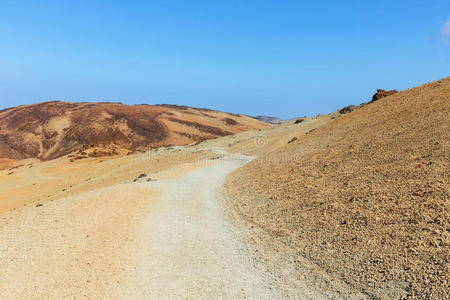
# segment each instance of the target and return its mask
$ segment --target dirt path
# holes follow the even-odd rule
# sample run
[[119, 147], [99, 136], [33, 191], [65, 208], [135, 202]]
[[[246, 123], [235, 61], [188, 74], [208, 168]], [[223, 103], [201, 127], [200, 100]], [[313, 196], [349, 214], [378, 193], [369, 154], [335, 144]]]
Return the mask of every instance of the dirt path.
[[[226, 220], [219, 188], [227, 174], [247, 162], [249, 158], [237, 157], [223, 157], [196, 167], [181, 166], [181, 170], [169, 170], [157, 181], [115, 185], [48, 203], [41, 207], [28, 207], [0, 216], [0, 299], [76, 299], [80, 298], [135, 299], [186, 299], [212, 298], [269, 299], [280, 298], [282, 293], [270, 274], [265, 272], [256, 258], [252, 256], [240, 237], [241, 233]], [[304, 298], [299, 291], [298, 296]]]
[[[271, 285], [271, 280], [255, 267], [245, 253], [245, 247], [240, 242], [236, 232], [224, 219], [217, 191], [225, 175], [245, 162], [245, 160], [220, 161], [210, 166], [189, 173], [178, 179], [153, 183], [159, 196], [151, 211], [146, 217], [138, 235], [144, 237], [137, 242], [139, 251], [135, 257], [135, 268], [129, 274], [135, 286], [128, 290], [128, 296], [143, 298], [187, 298], [192, 299], [231, 298], [263, 298], [272, 299], [277, 297], [277, 293]], [[136, 296], [135, 291], [141, 291]]]

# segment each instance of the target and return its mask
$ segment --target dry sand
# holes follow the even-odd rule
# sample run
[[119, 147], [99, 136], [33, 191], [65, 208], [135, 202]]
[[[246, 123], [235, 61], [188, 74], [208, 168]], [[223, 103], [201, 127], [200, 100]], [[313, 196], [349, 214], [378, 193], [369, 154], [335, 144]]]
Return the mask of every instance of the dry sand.
[[[242, 233], [227, 220], [218, 190], [227, 174], [247, 162], [250, 158], [239, 156], [224, 156], [222, 152], [219, 159], [206, 159], [192, 164], [182, 164], [142, 178], [135, 182], [114, 184], [45, 203], [41, 206], [30, 206], [5, 213], [0, 218], [0, 299], [73, 299], [80, 298], [97, 299], [101, 298], [126, 299], [208, 299], [213, 298], [270, 299], [279, 298], [284, 294], [282, 281], [265, 269], [265, 265], [254, 256], [241, 237]], [[304, 286], [296, 291], [296, 295], [305, 298], [325, 298], [325, 296]], [[146, 181], [151, 177], [159, 180]]]
[[[226, 204], [217, 189], [221, 186], [225, 175], [248, 161], [250, 157], [239, 155], [228, 155], [230, 138], [184, 147], [161, 148], [144, 153], [107, 159], [93, 158], [72, 162], [67, 157], [45, 162], [30, 160], [18, 162], [16, 168], [0, 171], [1, 190], [0, 240], [5, 241], [0, 248], [0, 297], [6, 299], [111, 298], [115, 299], [212, 298], [272, 299], [286, 297], [308, 299], [340, 297], [336, 287], [316, 285], [317, 281], [293, 281], [285, 276], [291, 266], [270, 266], [260, 254], [270, 250], [264, 244], [259, 248], [250, 243], [253, 234]], [[305, 121], [305, 130], [330, 120], [330, 116]], [[237, 137], [243, 144], [254, 145], [252, 136], [259, 134], [257, 130]], [[275, 132], [284, 132], [284, 128], [274, 128]], [[138, 174], [148, 175], [136, 181]], [[313, 273], [303, 268], [301, 272]]]

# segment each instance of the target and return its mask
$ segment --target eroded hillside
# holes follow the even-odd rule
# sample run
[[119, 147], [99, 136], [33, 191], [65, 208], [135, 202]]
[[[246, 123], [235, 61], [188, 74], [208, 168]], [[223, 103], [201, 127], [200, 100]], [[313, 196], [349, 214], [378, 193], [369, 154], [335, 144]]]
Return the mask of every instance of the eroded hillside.
[[152, 106], [148, 105], [141, 105], [129, 106], [118, 103], [68, 103], [56, 101], [17, 107], [0, 111], [0, 158], [19, 159], [30, 158], [51, 159], [63, 156], [75, 151], [84, 150], [88, 148], [95, 148], [98, 155], [110, 155], [127, 153], [128, 151], [143, 150], [154, 147], [172, 145], [183, 145], [231, 134], [255, 128], [264, 128], [267, 124], [246, 116], [230, 114], [206, 109], [197, 109], [183, 106], [165, 105]]

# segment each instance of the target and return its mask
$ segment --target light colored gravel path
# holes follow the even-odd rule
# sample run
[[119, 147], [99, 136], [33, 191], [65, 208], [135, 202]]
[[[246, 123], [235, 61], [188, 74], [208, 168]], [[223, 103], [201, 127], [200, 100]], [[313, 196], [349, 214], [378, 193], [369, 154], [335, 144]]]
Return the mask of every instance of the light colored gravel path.
[[135, 283], [126, 296], [144, 299], [148, 298], [161, 299], [171, 298], [190, 299], [238, 299], [277, 299], [279, 295], [271, 283], [271, 279], [256, 267], [247, 254], [245, 245], [240, 242], [238, 234], [225, 219], [218, 190], [226, 174], [243, 164], [244, 159], [214, 161], [214, 165], [193, 171], [182, 177], [172, 180], [157, 182], [153, 184], [159, 196], [151, 211], [146, 217], [138, 235], [142, 237], [137, 244], [139, 251], [135, 256], [135, 266], [129, 274], [132, 283]]
[[[251, 255], [238, 230], [228, 222], [225, 216], [219, 189], [228, 173], [246, 163], [249, 159], [237, 156], [228, 157], [221, 154], [219, 158], [196, 166], [184, 167], [165, 172], [159, 181], [118, 184], [48, 203], [41, 207], [29, 207], [0, 215], [0, 299], [213, 299], [279, 299], [282, 294], [271, 274], [264, 271], [259, 261]], [[297, 298], [305, 298], [299, 292]]]

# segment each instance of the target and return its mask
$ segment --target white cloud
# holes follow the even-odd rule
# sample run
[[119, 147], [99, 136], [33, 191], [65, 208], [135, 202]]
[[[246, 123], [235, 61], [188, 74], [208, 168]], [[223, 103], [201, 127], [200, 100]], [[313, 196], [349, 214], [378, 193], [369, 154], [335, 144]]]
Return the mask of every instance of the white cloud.
[[442, 40], [445, 41], [449, 40], [450, 38], [450, 20], [443, 24], [443, 25], [440, 29], [440, 35]]

